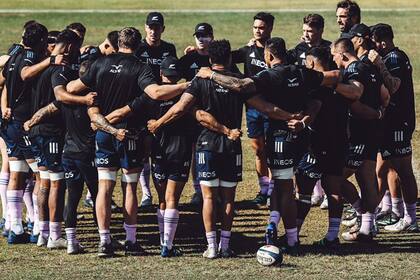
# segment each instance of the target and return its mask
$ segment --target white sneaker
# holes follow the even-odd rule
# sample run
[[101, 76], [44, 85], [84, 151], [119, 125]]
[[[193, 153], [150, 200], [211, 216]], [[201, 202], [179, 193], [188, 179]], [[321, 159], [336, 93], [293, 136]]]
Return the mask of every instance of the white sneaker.
[[327, 209], [328, 209], [328, 200], [326, 195], [325, 194], [324, 199], [321, 204], [320, 207], [320, 208], [324, 210]]
[[38, 241], [37, 240], [37, 245], [38, 247], [42, 247], [47, 246], [48, 240], [48, 238], [43, 237], [42, 234], [39, 234]]
[[77, 241], [74, 243], [68, 243], [67, 246], [67, 254], [71, 255], [76, 254], [80, 254], [84, 253], [84, 247]]
[[48, 239], [47, 248], [50, 249], [66, 249], [67, 247], [67, 240], [63, 239], [65, 238], [60, 238], [56, 240], [52, 240], [50, 236]]
[[341, 224], [347, 227], [352, 227], [356, 224], [357, 220], [357, 217], [354, 218], [350, 220], [342, 220]]
[[385, 226], [384, 229], [386, 231], [397, 233], [402, 232], [419, 232], [419, 228], [417, 222], [415, 221], [414, 223], [410, 224], [403, 218], [399, 218], [401, 219], [396, 223], [392, 225]]
[[318, 196], [312, 195], [311, 198], [311, 206], [316, 206], [321, 205], [324, 199], [324, 197], [322, 196]]
[[217, 248], [213, 247], [208, 247], [206, 251], [203, 253], [203, 257], [205, 258], [214, 259], [218, 257]]

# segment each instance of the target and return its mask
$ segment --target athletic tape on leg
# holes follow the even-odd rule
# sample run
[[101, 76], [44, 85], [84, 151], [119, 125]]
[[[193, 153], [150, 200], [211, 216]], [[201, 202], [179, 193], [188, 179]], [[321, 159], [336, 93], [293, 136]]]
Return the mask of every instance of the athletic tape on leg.
[[23, 172], [27, 173], [29, 170], [29, 166], [25, 160], [12, 160], [14, 161], [9, 161], [9, 168], [11, 172]]
[[40, 175], [40, 178], [45, 180], [49, 180], [50, 179], [50, 175], [48, 171], [41, 170], [39, 171]]
[[209, 187], [216, 187], [220, 186], [220, 181], [217, 177], [217, 179], [215, 179], [207, 181], [200, 180], [200, 185], [203, 185]]
[[272, 178], [275, 179], [293, 179], [294, 175], [294, 171], [292, 166], [291, 168], [283, 169], [273, 169], [271, 170], [272, 174]]
[[125, 183], [136, 183], [139, 179], [139, 175], [141, 174], [137, 173], [133, 173], [129, 174], [122, 174], [121, 177], [121, 181]]
[[220, 186], [222, 187], [229, 188], [233, 188], [237, 186], [238, 182], [234, 182], [228, 181], [220, 180]]
[[38, 173], [39, 172], [39, 168], [38, 167], [37, 162], [33, 162], [29, 163], [29, 166], [31, 170], [35, 173]]
[[64, 172], [49, 172], [50, 180], [51, 181], [58, 181], [64, 179]]
[[117, 171], [103, 170], [99, 169], [98, 172], [98, 179], [101, 180], [105, 180], [116, 181], [116, 177]]

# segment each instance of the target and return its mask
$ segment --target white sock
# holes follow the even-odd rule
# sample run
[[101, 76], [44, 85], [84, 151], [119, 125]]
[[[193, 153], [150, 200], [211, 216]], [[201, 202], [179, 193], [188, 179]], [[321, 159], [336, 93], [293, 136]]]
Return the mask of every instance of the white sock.
[[229, 248], [229, 244], [231, 235], [231, 231], [227, 231], [221, 230], [221, 235], [220, 240], [219, 247], [221, 250], [225, 250]]
[[208, 247], [211, 248], [218, 249], [217, 246], [217, 236], [216, 231], [206, 232], [206, 238], [208, 243]]
[[150, 163], [148, 162], [146, 163], [145, 163], [143, 168], [140, 174], [139, 181], [141, 185], [142, 188], [143, 198], [148, 198], [152, 197], [150, 189]]
[[281, 217], [280, 212], [278, 211], [270, 211], [270, 214], [269, 223], [275, 223], [277, 229], [277, 227], [280, 221]]
[[402, 198], [396, 197], [398, 198], [393, 198], [393, 197], [391, 198], [392, 202], [392, 211], [400, 218], [402, 218], [404, 215], [404, 206]]
[[373, 225], [374, 219], [374, 214], [369, 212], [367, 212], [362, 214], [362, 219], [361, 226], [359, 232], [363, 234], [368, 235], [371, 231], [371, 229]]
[[158, 208], [157, 211], [157, 216], [158, 224], [160, 239], [160, 245], [163, 246], [164, 244], [164, 216], [165, 210], [162, 210]]
[[76, 237], [76, 228], [65, 228], [66, 236], [67, 241], [69, 245], [73, 245], [78, 243]]
[[61, 233], [62, 223], [60, 222], [51, 222], [50, 220], [49, 224], [50, 232], [50, 238], [55, 241], [55, 240], [59, 240], [57, 239], [61, 238]]
[[34, 193], [32, 193], [32, 197], [34, 209], [34, 222], [33, 235], [38, 235], [39, 233], [39, 217], [38, 200], [38, 196]]
[[404, 218], [407, 223], [412, 224], [416, 223], [417, 222], [416, 217], [416, 203], [408, 204], [404, 203], [405, 211], [405, 213]]
[[110, 244], [111, 242], [110, 231], [109, 229], [107, 230], [99, 230], [100, 239], [100, 243], [103, 244]]
[[127, 225], [129, 224], [124, 223], [124, 228], [126, 232], [126, 240], [131, 242], [134, 243], [137, 241], [136, 234], [136, 224], [132, 225]]
[[298, 231], [296, 227], [295, 228], [287, 229], [286, 228], [286, 232], [287, 242], [289, 246], [294, 246], [298, 241]]
[[383, 198], [381, 202], [382, 206], [381, 207], [381, 211], [384, 212], [388, 212], [392, 210], [392, 203], [391, 196], [389, 191], [388, 189], [385, 193]]

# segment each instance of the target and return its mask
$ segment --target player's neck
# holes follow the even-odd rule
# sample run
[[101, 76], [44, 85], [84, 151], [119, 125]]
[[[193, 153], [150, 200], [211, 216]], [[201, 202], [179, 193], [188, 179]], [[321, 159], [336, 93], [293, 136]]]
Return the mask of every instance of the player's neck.
[[146, 36], [146, 41], [148, 45], [153, 47], [157, 47], [161, 45], [161, 40], [158, 40], [154, 42], [150, 41], [151, 40], [147, 37]]
[[120, 53], [128, 54], [132, 54], [133, 52], [134, 51], [128, 48], [122, 48], [120, 47], [118, 51]]
[[348, 66], [352, 63], [359, 60], [358, 59], [358, 58], [354, 56], [350, 55], [352, 56], [348, 56], [348, 60], [345, 62], [344, 63], [344, 68], [348, 68]]
[[266, 43], [267, 39], [259, 39], [261, 40], [256, 40], [255, 42], [257, 47], [264, 48], [265, 46], [265, 41]]
[[364, 54], [368, 53], [368, 50], [365, 49], [361, 47], [357, 50], [357, 57], [359, 58], [363, 56]]
[[198, 49], [196, 50], [198, 54], [203, 55], [208, 55], [209, 53], [208, 54], [208, 49]]
[[313, 42], [309, 43], [307, 43], [308, 46], [312, 48], [313, 47], [317, 47], [321, 45], [322, 38], [319, 38], [319, 39]]

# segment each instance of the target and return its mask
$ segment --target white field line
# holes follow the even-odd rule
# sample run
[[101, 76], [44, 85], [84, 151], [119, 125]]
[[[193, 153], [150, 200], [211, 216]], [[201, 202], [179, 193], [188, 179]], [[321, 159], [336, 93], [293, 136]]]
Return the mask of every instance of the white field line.
[[[0, 14], [4, 14], [37, 13], [113, 13], [117, 14], [124, 13], [146, 13], [151, 12], [156, 10], [146, 9], [0, 9]], [[165, 13], [253, 13], [258, 12], [262, 10], [269, 12], [278, 13], [286, 13], [309, 12], [333, 12], [335, 9], [222, 9], [218, 10], [214, 9], [161, 9], [160, 12]], [[419, 12], [420, 8], [368, 8], [362, 10], [365, 12], [414, 12]]]

